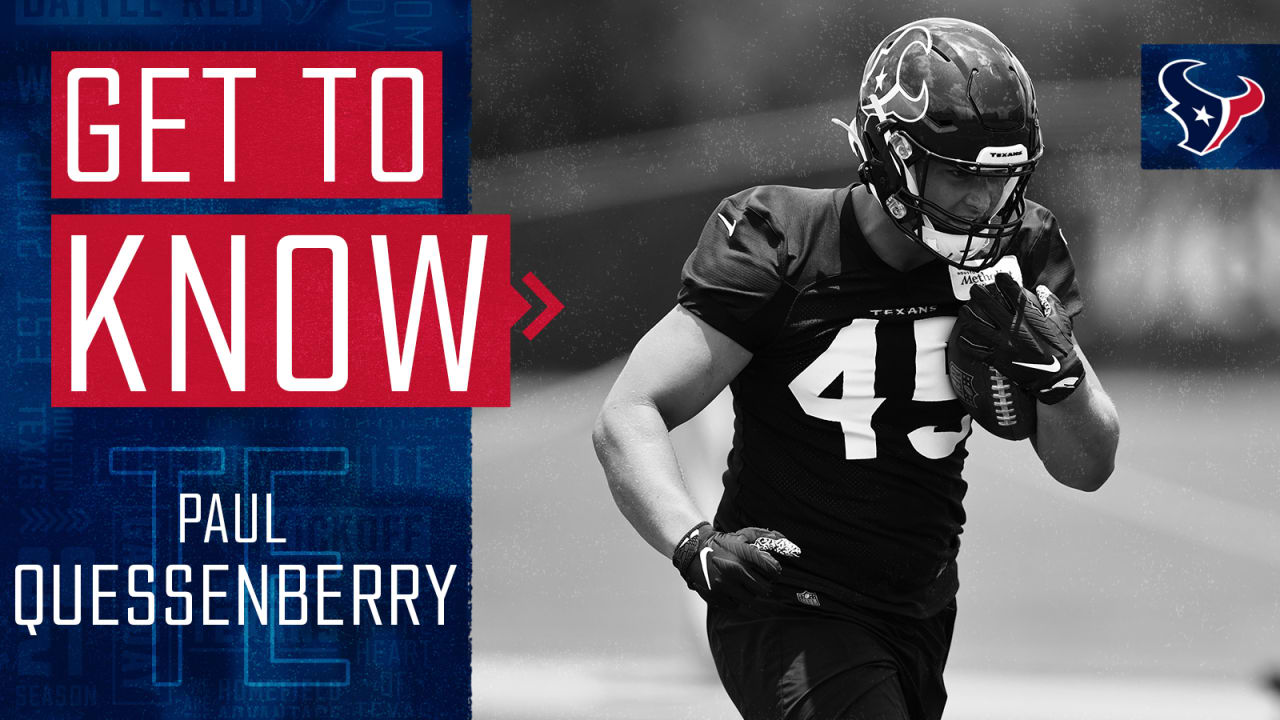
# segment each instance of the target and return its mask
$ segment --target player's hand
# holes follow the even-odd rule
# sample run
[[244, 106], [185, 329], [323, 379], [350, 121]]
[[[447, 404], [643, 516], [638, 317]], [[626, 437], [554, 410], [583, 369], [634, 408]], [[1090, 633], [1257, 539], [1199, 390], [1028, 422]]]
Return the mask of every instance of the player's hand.
[[709, 523], [704, 522], [687, 533], [673, 553], [673, 563], [691, 588], [710, 604], [725, 607], [735, 607], [749, 604], [758, 597], [768, 594], [783, 569], [775, 556], [798, 557], [801, 550], [778, 532], [754, 527], [732, 532], [715, 532]]
[[1056, 296], [1044, 285], [1039, 286], [1034, 295], [1025, 289], [1008, 273], [999, 273], [993, 284], [973, 287], [969, 301], [961, 310], [957, 319], [959, 340], [963, 350], [974, 354], [1045, 404], [1054, 404], [1066, 398], [1082, 383], [1085, 369], [1075, 349], [1071, 319]]

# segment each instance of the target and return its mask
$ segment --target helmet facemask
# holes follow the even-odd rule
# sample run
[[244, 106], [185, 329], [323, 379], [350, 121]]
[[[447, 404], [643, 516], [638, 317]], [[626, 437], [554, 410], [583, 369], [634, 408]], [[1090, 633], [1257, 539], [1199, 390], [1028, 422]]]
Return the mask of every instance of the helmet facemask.
[[[984, 162], [968, 161], [941, 156], [918, 144], [907, 133], [890, 131], [889, 136], [894, 158], [902, 161], [898, 168], [904, 186], [884, 201], [891, 219], [898, 228], [943, 261], [961, 269], [980, 270], [995, 264], [1004, 253], [1021, 227], [1025, 206], [1025, 191], [1040, 157], [1027, 158], [1026, 147], [986, 148]], [[992, 211], [985, 216], [971, 217], [956, 213], [929, 199], [928, 182], [934, 172], [939, 173], [955, 173], [961, 182], [999, 183], [1000, 193]], [[906, 212], [893, 213], [894, 204]]]
[[[896, 129], [896, 120], [889, 119], [858, 139], [851, 125], [832, 119], [849, 133], [850, 146], [863, 162], [859, 170], [860, 175], [896, 227], [947, 264], [966, 270], [980, 270], [995, 265], [1021, 227], [1025, 206], [1025, 191], [1042, 153], [1028, 159], [1026, 149], [1021, 146], [985, 148], [979, 155], [980, 161], [970, 161], [942, 156], [922, 146], [907, 134]], [[926, 197], [931, 168], [983, 181], [1001, 181], [1003, 185], [994, 211], [987, 217], [969, 218], [951, 211]], [[866, 151], [867, 147], [885, 150], [879, 155], [889, 162], [879, 161]]]

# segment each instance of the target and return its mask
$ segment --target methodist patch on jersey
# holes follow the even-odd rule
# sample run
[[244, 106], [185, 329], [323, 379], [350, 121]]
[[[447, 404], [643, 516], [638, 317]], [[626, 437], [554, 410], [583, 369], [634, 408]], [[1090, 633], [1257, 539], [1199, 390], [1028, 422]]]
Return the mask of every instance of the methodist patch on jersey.
[[961, 301], [968, 301], [971, 289], [974, 285], [988, 284], [994, 282], [996, 275], [1003, 272], [1012, 275], [1021, 285], [1022, 281], [1022, 274], [1021, 269], [1015, 256], [1006, 256], [990, 268], [979, 271], [966, 270], [953, 267], [949, 268], [953, 292], [956, 298]]
[[1266, 102], [1267, 94], [1280, 87], [1280, 45], [1142, 45], [1142, 168], [1238, 168], [1269, 169], [1280, 168], [1280, 148], [1272, 139], [1271, 127], [1280, 126], [1280, 111], [1275, 104]]

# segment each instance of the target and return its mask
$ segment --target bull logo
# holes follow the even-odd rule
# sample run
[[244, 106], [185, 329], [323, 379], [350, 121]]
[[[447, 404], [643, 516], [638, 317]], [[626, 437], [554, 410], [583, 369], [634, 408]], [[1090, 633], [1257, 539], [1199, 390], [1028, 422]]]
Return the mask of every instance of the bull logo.
[[1237, 76], [1247, 86], [1244, 93], [1230, 97], [1222, 97], [1209, 92], [1192, 83], [1186, 76], [1187, 72], [1206, 63], [1190, 59], [1178, 59], [1164, 65], [1157, 76], [1161, 91], [1172, 103], [1164, 109], [1178, 121], [1184, 131], [1184, 139], [1178, 146], [1201, 157], [1217, 149], [1237, 128], [1240, 120], [1258, 111], [1264, 103], [1265, 95], [1262, 89], [1253, 79]]
[[[861, 108], [863, 112], [881, 122], [892, 116], [906, 123], [916, 122], [924, 116], [929, 104], [928, 88], [923, 75], [918, 72], [911, 73], [912, 68], [908, 66], [908, 74], [915, 76], [911, 79], [920, 86], [915, 95], [911, 94], [903, 77], [904, 64], [912, 54], [927, 53], [932, 49], [931, 35], [925, 27], [913, 25], [905, 29], [869, 63], [863, 79], [863, 86], [874, 83], [874, 89], [867, 93], [867, 100]], [[885, 88], [887, 79], [890, 84]]]

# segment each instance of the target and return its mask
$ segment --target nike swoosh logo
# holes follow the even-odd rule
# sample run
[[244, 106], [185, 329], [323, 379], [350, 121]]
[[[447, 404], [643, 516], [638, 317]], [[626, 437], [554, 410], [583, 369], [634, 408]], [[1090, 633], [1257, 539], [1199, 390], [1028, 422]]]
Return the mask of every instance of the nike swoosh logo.
[[709, 576], [707, 564], [708, 559], [708, 555], [712, 552], [712, 548], [706, 547], [700, 552], [701, 560], [701, 568], [709, 591], [711, 588], [711, 582]]
[[1045, 364], [1025, 363], [1023, 362], [1013, 361], [1013, 364], [1029, 368], [1046, 372], [1057, 372], [1061, 366], [1057, 357], [1055, 357], [1051, 363]]
[[728, 219], [721, 213], [716, 214], [725, 226], [730, 237], [733, 233], [737, 223], [737, 221], [730, 223]]
[[1073, 377], [1063, 378], [1048, 389], [1073, 388], [1077, 383], [1077, 378]]

